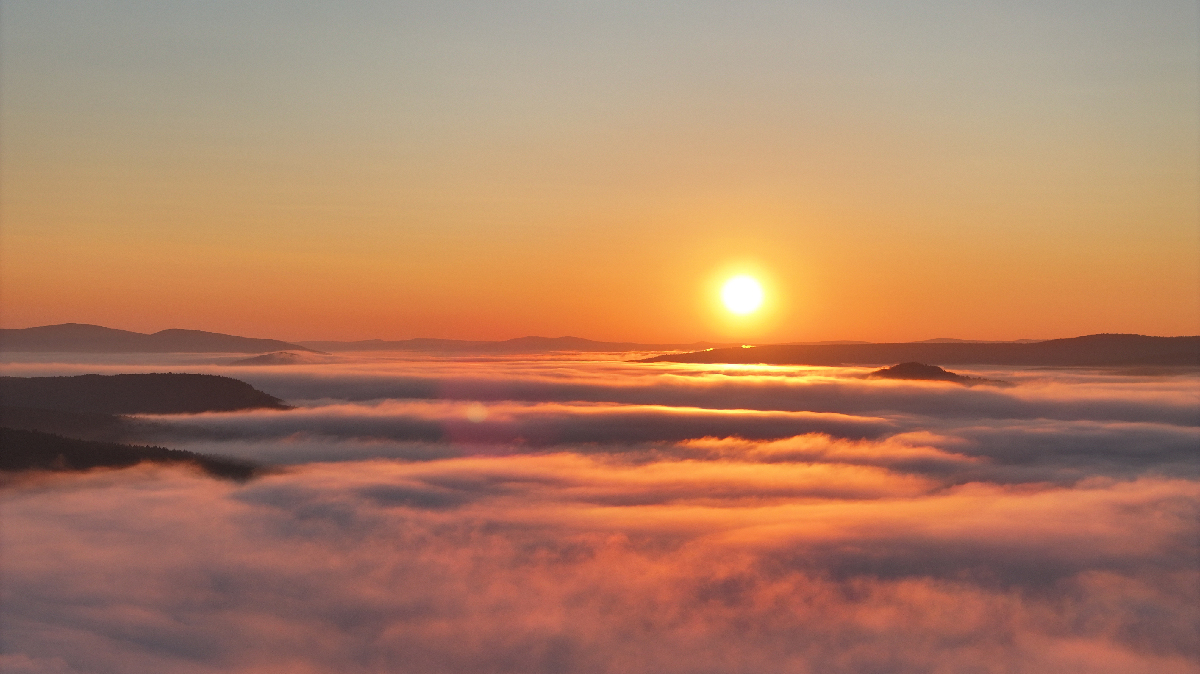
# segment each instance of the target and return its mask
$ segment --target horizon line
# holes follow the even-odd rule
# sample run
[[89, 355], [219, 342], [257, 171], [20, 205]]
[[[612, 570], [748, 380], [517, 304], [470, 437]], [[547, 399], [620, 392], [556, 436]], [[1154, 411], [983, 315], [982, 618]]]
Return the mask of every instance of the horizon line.
[[672, 346], [707, 345], [802, 346], [869, 344], [895, 344], [941, 342], [984, 343], [1030, 343], [1099, 335], [1132, 335], [1150, 337], [1195, 337], [1200, 335], [1152, 335], [1128, 332], [1101, 332], [1061, 337], [1002, 339], [939, 337], [907, 340], [875, 341], [856, 339], [790, 340], [780, 341], [726, 340], [703, 339], [687, 341], [642, 341], [626, 339], [597, 339], [572, 335], [564, 335], [552, 337], [530, 334], [501, 339], [473, 339], [454, 337], [432, 337], [428, 336], [397, 338], [372, 337], [359, 339], [290, 339], [275, 337], [254, 337], [194, 328], [169, 327], [152, 332], [144, 332], [89, 323], [67, 322], [14, 328], [0, 326], [0, 330], [22, 330], [74, 326], [96, 328], [146, 335], [152, 335], [174, 330], [196, 332], [252, 339], [267, 339], [295, 344], [299, 346], [309, 343], [347, 344], [365, 342], [393, 342], [434, 341], [490, 344], [497, 344], [527, 339], [560, 340], [577, 340], [605, 344], [627, 344], [643, 346]]

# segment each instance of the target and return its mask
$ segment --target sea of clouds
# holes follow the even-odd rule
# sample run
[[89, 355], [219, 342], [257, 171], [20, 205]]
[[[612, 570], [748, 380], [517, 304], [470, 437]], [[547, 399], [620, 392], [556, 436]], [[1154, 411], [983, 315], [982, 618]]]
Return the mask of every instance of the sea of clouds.
[[276, 470], [244, 484], [213, 480], [185, 468], [157, 466], [23, 478], [0, 491], [3, 579], [0, 670], [7, 672], [560, 672], [605, 673], [1200, 672], [1200, 375], [1194, 371], [978, 370], [966, 373], [1008, 382], [1011, 386], [870, 380], [867, 368], [742, 367], [628, 363], [608, 356], [456, 359], [375, 354], [301, 366], [234, 367], [218, 362], [7, 363], [0, 372], [23, 376], [172, 370], [233, 375], [296, 406], [295, 410], [138, 417], [138, 441], [268, 462]]

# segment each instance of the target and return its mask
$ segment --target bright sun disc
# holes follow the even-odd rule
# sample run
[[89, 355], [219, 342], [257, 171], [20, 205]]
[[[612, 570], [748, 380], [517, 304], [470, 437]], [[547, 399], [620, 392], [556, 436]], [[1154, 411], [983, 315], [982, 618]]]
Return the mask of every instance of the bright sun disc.
[[732, 312], [738, 314], [748, 314], [759, 308], [763, 300], [763, 290], [758, 281], [751, 277], [742, 275], [733, 278], [726, 282], [721, 293], [724, 304]]

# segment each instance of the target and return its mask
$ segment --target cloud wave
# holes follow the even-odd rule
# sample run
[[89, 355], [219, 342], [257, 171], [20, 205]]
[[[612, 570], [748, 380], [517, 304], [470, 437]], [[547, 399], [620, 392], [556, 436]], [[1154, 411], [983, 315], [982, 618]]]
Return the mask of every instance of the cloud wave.
[[1197, 373], [1144, 376], [1095, 371], [991, 371], [972, 374], [1017, 382], [1011, 389], [864, 380], [856, 369], [636, 367], [615, 361], [385, 361], [285, 368], [253, 375], [256, 386], [301, 404], [297, 410], [138, 418], [138, 432], [185, 448], [278, 462], [281, 470], [243, 485], [212, 481], [182, 468], [150, 467], [28, 478], [3, 487], [4, 584], [0, 588], [5, 653], [0, 667], [13, 672], [529, 672], [796, 673], [921, 672], [1200, 672], [1200, 489]]

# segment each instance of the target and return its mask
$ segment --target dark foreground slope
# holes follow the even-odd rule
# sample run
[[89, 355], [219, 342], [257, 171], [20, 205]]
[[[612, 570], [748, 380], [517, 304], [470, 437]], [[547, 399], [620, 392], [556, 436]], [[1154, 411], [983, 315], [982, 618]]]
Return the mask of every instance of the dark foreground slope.
[[37, 431], [20, 430], [0, 427], [0, 472], [47, 471], [81, 471], [101, 467], [118, 468], [132, 466], [143, 462], [191, 464], [215, 477], [237, 480], [248, 480], [262, 470], [257, 464], [233, 459], [215, 457], [154, 446], [131, 445], [75, 439]]
[[871, 344], [770, 345], [749, 348], [736, 347], [686, 353], [659, 355], [638, 362], [715, 363], [836, 366], [841, 365], [877, 365], [901, 362], [939, 363], [945, 365], [1068, 366], [1110, 367], [1115, 366], [1200, 366], [1200, 336], [1167, 337], [1115, 334], [1101, 334], [1029, 343], [933, 343], [926, 342]]
[[146, 413], [155, 414], [193, 413], [266, 408], [273, 409], [288, 409], [282, 401], [239, 380], [215, 375], [162, 373], [153, 374], [85, 375], [69, 377], [0, 377], [0, 404], [5, 407], [63, 411], [109, 415]]
[[135, 436], [138, 425], [131, 418], [116, 415], [0, 405], [0, 427], [15, 429], [47, 432], [78, 439], [107, 441], [111, 442], [128, 440]]
[[84, 324], [69, 323], [20, 329], [0, 329], [0, 351], [102, 353], [263, 353], [285, 350], [312, 351], [306, 347], [278, 340], [243, 337], [196, 330], [170, 329], [148, 334]]
[[124, 374], [111, 376], [85, 375], [72, 377], [0, 377], [0, 472], [18, 472], [38, 470], [77, 471], [100, 467], [121, 468], [144, 462], [191, 464], [216, 477], [243, 480], [251, 478], [262, 469], [254, 463], [153, 446], [122, 444], [115, 442], [136, 435], [138, 421], [121, 415], [145, 413], [169, 414], [252, 409], [288, 409], [280, 400], [236, 379], [210, 375], [188, 374]]

